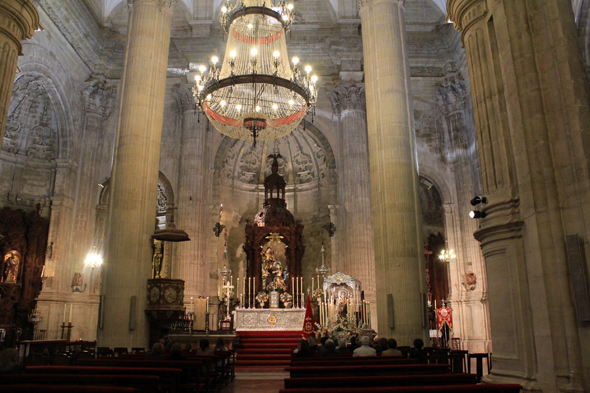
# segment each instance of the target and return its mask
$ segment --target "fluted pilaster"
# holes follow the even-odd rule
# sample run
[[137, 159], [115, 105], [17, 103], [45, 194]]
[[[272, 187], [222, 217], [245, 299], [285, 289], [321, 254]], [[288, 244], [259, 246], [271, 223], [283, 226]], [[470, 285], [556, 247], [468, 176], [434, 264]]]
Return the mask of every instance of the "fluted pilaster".
[[467, 56], [484, 192], [489, 202], [484, 208], [487, 214], [475, 234], [486, 260], [494, 359], [494, 367], [490, 380], [502, 381], [511, 380], [522, 384], [526, 391], [557, 392], [567, 390], [580, 392], [589, 389], [590, 353], [581, 349], [590, 337], [590, 329], [578, 321], [572, 296], [575, 292], [569, 273], [565, 234], [576, 234], [581, 243], [587, 244], [590, 222], [590, 184], [588, 168], [590, 113], [581, 64], [577, 33], [569, 1], [557, 0], [489, 1], [485, 0], [448, 0], [449, 17], [461, 33]]
[[31, 0], [2, 0], [0, 3], [0, 143], [1, 145], [5, 132], [7, 115], [12, 94], [18, 59], [18, 56], [22, 54], [22, 40], [32, 38], [36, 29], [40, 26], [38, 13]]
[[179, 185], [178, 194], [178, 225], [188, 233], [191, 241], [178, 244], [178, 272], [176, 276], [185, 280], [185, 299], [206, 294], [206, 282], [208, 277], [206, 248], [208, 235], [210, 231], [206, 226], [209, 216], [208, 191], [210, 187], [210, 173], [208, 165], [208, 147], [210, 132], [207, 132], [207, 119], [202, 115], [199, 123], [193, 96], [188, 88], [180, 88], [175, 93], [179, 112], [182, 117], [183, 130], [181, 148]]
[[[421, 219], [414, 131], [409, 72], [403, 1], [399, 0], [372, 0], [359, 2], [362, 23], [363, 49], [365, 60], [365, 84], [366, 92], [373, 223], [375, 242], [375, 260], [378, 319], [378, 333], [384, 336], [394, 336], [403, 345], [409, 345], [417, 337], [426, 338], [426, 327], [424, 322], [425, 306], [421, 299], [421, 293], [425, 293], [425, 278], [421, 232]], [[389, 315], [387, 303], [388, 295], [393, 295], [393, 314]]]
[[[168, 56], [173, 9], [178, 0], [135, 0], [130, 5], [128, 38], [122, 88], [120, 111], [110, 196], [105, 265], [106, 269], [103, 290], [106, 297], [104, 305], [104, 328], [99, 330], [99, 344], [105, 346], [146, 347], [148, 343], [148, 322], [144, 312], [147, 302], [146, 289], [151, 273], [151, 235], [154, 231], [161, 142]], [[132, 296], [136, 296], [136, 307], [133, 313], [131, 306]]]
[[342, 271], [360, 280], [367, 300], [375, 304], [375, 261], [371, 206], [371, 197], [367, 133], [365, 90], [364, 85], [346, 84], [341, 84], [335, 89], [328, 91], [335, 113], [340, 115], [342, 142], [342, 156], [346, 158], [342, 170], [343, 204], [346, 224], [345, 231], [345, 250], [341, 267]]

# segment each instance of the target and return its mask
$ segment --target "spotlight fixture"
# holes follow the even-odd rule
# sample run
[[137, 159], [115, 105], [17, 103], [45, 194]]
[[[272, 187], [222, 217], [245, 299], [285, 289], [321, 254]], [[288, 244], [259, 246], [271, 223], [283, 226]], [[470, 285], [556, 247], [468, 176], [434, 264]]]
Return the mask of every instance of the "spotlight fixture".
[[469, 213], [469, 217], [473, 219], [485, 218], [488, 215], [483, 211], [472, 211]]
[[487, 204], [487, 198], [483, 196], [475, 196], [470, 202], [472, 206], [475, 206], [479, 204]]

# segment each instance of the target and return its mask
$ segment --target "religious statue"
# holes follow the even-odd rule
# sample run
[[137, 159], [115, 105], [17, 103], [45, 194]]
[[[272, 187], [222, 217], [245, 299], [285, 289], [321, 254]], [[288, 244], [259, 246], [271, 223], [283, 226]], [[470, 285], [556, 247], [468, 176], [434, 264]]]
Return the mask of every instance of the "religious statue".
[[72, 280], [71, 286], [72, 292], [84, 292], [86, 288], [86, 283], [84, 283], [82, 274], [78, 272], [75, 272], [75, 273]]
[[161, 278], [160, 273], [162, 268], [163, 250], [162, 251], [163, 245], [161, 241], [155, 241], [154, 244], [154, 252], [152, 262], [152, 267], [153, 271], [152, 278], [156, 279]]
[[287, 266], [283, 269], [281, 262], [275, 259], [276, 251], [269, 247], [266, 250], [261, 252], [263, 264], [262, 265], [262, 283], [264, 289], [275, 290], [279, 289], [286, 290], [286, 282], [288, 282], [289, 275]]
[[4, 262], [4, 269], [2, 277], [2, 282], [9, 283], [17, 283], [19, 267], [20, 267], [20, 262], [19, 253], [13, 250], [9, 252], [5, 255]]

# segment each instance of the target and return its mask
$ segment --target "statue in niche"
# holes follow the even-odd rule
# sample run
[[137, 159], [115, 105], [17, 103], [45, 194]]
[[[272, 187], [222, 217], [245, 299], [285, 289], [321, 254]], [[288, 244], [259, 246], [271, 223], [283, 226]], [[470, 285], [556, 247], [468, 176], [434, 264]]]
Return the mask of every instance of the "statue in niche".
[[72, 292], [84, 292], [86, 288], [86, 283], [83, 282], [83, 277], [81, 273], [77, 272], [76, 272], [73, 277], [71, 286]]
[[20, 255], [18, 251], [12, 250], [7, 253], [4, 258], [4, 266], [2, 278], [2, 282], [7, 283], [17, 283], [18, 276], [20, 265]]
[[288, 271], [288, 267], [283, 268], [281, 262], [276, 259], [275, 255], [277, 251], [268, 246], [264, 251], [261, 252], [262, 260], [262, 281], [264, 289], [273, 290], [286, 290], [286, 282], [288, 282], [289, 275]]
[[163, 255], [163, 243], [160, 241], [154, 241], [154, 250], [152, 262], [152, 271], [153, 269], [152, 278], [158, 279], [161, 278], [160, 272], [161, 274]]

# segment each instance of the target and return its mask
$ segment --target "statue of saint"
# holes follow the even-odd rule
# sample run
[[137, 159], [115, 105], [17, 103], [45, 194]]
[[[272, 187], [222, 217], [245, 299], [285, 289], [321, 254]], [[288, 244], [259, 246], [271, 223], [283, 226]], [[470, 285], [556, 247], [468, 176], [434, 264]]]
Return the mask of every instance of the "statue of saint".
[[9, 283], [17, 283], [19, 267], [20, 263], [20, 259], [17, 251], [10, 251], [5, 255], [4, 262], [4, 270], [2, 278], [2, 282]]
[[152, 278], [157, 279], [161, 278], [160, 273], [161, 273], [162, 265], [163, 253], [162, 246], [162, 242], [158, 241], [157, 240], [154, 244], [154, 252], [153, 256], [152, 265], [153, 273]]

